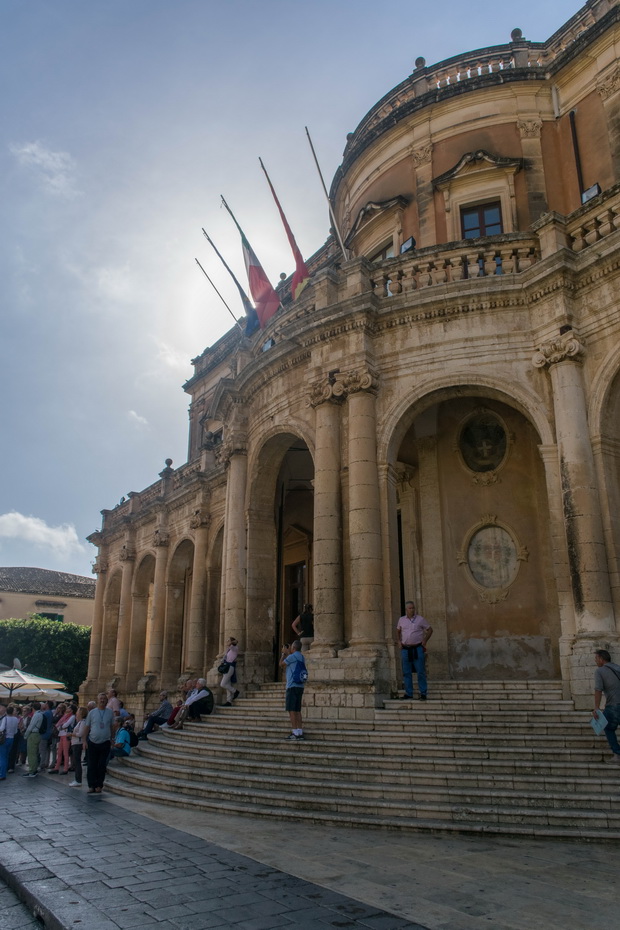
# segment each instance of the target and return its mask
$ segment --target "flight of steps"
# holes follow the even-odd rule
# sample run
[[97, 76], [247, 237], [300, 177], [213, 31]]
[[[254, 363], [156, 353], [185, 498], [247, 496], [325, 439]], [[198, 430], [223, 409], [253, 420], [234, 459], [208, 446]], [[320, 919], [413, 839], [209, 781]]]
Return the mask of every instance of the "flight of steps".
[[127, 761], [109, 767], [106, 785], [114, 792], [137, 799], [210, 811], [296, 818], [310, 822], [401, 829], [611, 840], [620, 840], [620, 766], [602, 764], [609, 751], [604, 737], [595, 737], [588, 724], [588, 712], [575, 712], [572, 701], [563, 701], [559, 682], [435, 682], [427, 702], [391, 700], [375, 712], [375, 721], [319, 720], [307, 722], [307, 741], [287, 742], [288, 717], [283, 708], [283, 685], [267, 685], [197, 723], [185, 724], [183, 731], [161, 730], [142, 743]]

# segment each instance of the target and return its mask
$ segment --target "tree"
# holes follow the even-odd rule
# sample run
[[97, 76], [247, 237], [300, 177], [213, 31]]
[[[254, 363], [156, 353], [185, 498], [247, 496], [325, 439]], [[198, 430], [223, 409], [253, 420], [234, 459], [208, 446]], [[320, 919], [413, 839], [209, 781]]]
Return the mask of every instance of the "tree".
[[76, 692], [87, 674], [91, 628], [46, 619], [32, 614], [28, 620], [18, 619], [0, 620], [0, 663], [12, 667], [14, 657], [19, 658], [25, 671], [33, 674], [63, 682], [67, 691]]

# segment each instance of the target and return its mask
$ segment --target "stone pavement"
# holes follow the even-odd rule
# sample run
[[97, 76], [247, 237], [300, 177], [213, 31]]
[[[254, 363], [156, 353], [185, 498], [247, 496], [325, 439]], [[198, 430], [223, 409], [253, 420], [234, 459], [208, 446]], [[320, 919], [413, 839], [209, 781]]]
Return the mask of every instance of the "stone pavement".
[[[0, 876], [50, 930], [242, 930], [287, 930], [333, 930], [340, 927], [355, 930], [428, 930], [420, 924], [385, 912], [225, 849], [213, 843], [162, 824], [96, 796], [88, 796], [46, 776], [26, 781], [17, 775], [2, 783], [0, 822]], [[17, 920], [10, 930], [30, 926]], [[9, 922], [0, 922], [1, 930], [9, 930]]]
[[40, 930], [41, 924], [36, 918], [26, 905], [24, 905], [13, 891], [0, 881], [0, 927], [5, 930]]

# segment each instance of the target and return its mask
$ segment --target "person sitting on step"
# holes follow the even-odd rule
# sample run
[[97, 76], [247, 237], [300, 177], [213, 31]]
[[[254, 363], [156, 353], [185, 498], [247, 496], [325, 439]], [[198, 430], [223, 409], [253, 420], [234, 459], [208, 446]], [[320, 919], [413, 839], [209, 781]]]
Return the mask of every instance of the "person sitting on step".
[[186, 699], [181, 710], [177, 716], [172, 728], [177, 729], [181, 729], [185, 719], [195, 720], [199, 720], [202, 714], [207, 715], [212, 712], [214, 704], [214, 699], [212, 694], [206, 685], [206, 681], [203, 677], [196, 680], [196, 686], [190, 693]]

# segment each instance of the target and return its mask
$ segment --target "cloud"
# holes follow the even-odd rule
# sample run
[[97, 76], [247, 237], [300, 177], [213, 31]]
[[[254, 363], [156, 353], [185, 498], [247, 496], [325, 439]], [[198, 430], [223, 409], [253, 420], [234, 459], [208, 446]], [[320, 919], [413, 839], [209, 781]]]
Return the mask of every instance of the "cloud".
[[137, 426], [142, 427], [148, 427], [149, 425], [148, 420], [144, 417], [140, 415], [131, 408], [127, 413], [129, 420]]
[[75, 186], [75, 179], [76, 163], [69, 153], [60, 151], [54, 151], [48, 148], [40, 141], [33, 141], [21, 145], [15, 144], [9, 146], [11, 152], [16, 158], [21, 166], [31, 171], [46, 192], [58, 197], [69, 198], [74, 197], [80, 193]]
[[187, 353], [173, 346], [161, 339], [156, 337], [152, 337], [157, 347], [156, 361], [161, 362], [167, 368], [187, 374], [189, 367], [189, 359]]
[[0, 514], [0, 538], [6, 538], [28, 543], [51, 550], [54, 554], [64, 557], [77, 553], [83, 554], [86, 550], [78, 538], [75, 528], [72, 524], [65, 524], [54, 527], [50, 526], [43, 520], [37, 517], [26, 516], [16, 511]]

